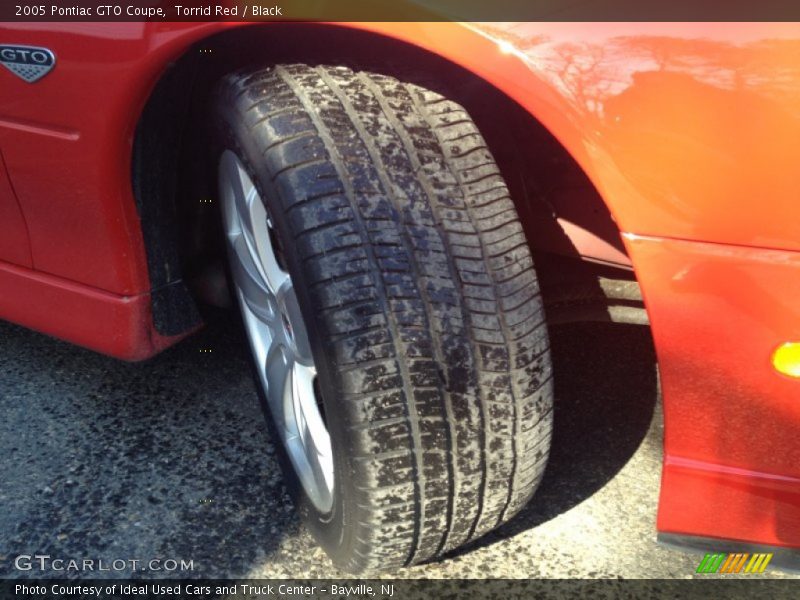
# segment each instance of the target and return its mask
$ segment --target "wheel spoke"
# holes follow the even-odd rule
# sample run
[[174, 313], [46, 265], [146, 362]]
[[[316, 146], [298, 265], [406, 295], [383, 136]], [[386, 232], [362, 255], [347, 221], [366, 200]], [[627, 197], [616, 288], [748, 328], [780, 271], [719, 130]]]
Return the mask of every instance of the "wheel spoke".
[[233, 276], [249, 309], [263, 321], [271, 323], [275, 317], [275, 306], [274, 297], [262, 277], [252, 259], [241, 233], [231, 244], [233, 252], [238, 259], [232, 263]]
[[[268, 286], [274, 295], [277, 295], [278, 291], [290, 281], [289, 274], [283, 270], [278, 262], [275, 252], [270, 239], [268, 230], [261, 236], [256, 236], [256, 248], [262, 271]], [[266, 221], [266, 212], [264, 218]]]
[[270, 408], [283, 437], [287, 438], [298, 435], [293, 419], [287, 417], [291, 415], [292, 373], [294, 362], [284, 346], [274, 343], [267, 353], [266, 366], [267, 386], [266, 393]]
[[308, 367], [313, 367], [313, 358], [304, 319], [301, 313], [295, 290], [290, 281], [279, 290], [277, 297], [278, 306], [282, 307], [284, 313], [291, 329], [295, 359], [300, 363]]
[[226, 211], [228, 223], [228, 236], [230, 240], [237, 239], [240, 234], [243, 238], [244, 244], [239, 250], [248, 250], [253, 265], [274, 294], [288, 277], [288, 273], [282, 270], [275, 254], [269, 232], [267, 212], [262, 199], [243, 165], [235, 158], [223, 156], [221, 168], [230, 183], [227, 189], [228, 201], [231, 210]]
[[293, 395], [300, 432], [300, 436], [306, 449], [315, 482], [328, 489], [332, 484], [333, 467], [330, 437], [325, 423], [319, 411], [314, 385], [317, 370], [312, 366], [308, 366], [295, 362], [293, 370]]
[[238, 292], [243, 316], [254, 356], [255, 362], [258, 368], [259, 376], [263, 379], [263, 383], [266, 387], [266, 362], [270, 349], [275, 342], [274, 330], [267, 322], [250, 310], [243, 298], [241, 292]]
[[238, 163], [236, 173], [239, 184], [236, 188], [235, 199], [237, 212], [241, 219], [242, 229], [247, 243], [247, 247], [264, 280], [274, 295], [290, 276], [281, 267], [277, 259], [269, 231], [268, 216], [265, 206], [255, 187], [241, 164]]

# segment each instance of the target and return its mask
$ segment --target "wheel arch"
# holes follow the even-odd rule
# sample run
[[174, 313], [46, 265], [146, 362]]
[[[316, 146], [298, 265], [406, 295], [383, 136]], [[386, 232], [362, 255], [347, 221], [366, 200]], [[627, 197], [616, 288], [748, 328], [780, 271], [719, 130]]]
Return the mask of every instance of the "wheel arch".
[[133, 188], [141, 220], [153, 296], [154, 322], [158, 331], [172, 335], [191, 328], [199, 318], [189, 289], [192, 281], [202, 279], [204, 267], [218, 251], [207, 233], [215, 227], [216, 208], [209, 202], [214, 196], [214, 165], [207, 162], [213, 138], [187, 125], [208, 115], [207, 101], [216, 82], [227, 72], [258, 62], [278, 63], [297, 62], [344, 64], [356, 69], [384, 72], [434, 89], [462, 104], [475, 119], [506, 178], [535, 252], [577, 258], [584, 257], [625, 270], [623, 277], [635, 281], [612, 211], [587, 175], [585, 149], [573, 142], [582, 138], [560, 95], [513, 55], [501, 49], [495, 41], [467, 25], [448, 23], [416, 23], [394, 24], [360, 23], [356, 24], [309, 24], [253, 25], [213, 30], [198, 39], [189, 39], [178, 57], [163, 67], [137, 121], [132, 160]]

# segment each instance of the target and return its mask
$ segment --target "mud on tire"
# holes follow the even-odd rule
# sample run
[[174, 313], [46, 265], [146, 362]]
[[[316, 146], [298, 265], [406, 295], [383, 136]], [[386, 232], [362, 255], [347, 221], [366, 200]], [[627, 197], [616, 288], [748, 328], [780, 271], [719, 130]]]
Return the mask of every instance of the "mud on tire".
[[542, 476], [549, 447], [552, 419], [552, 385], [547, 333], [532, 258], [508, 190], [481, 135], [463, 107], [437, 94], [389, 77], [342, 68], [290, 65], [232, 74], [222, 82], [215, 102], [226, 145], [243, 160], [267, 205], [307, 325], [334, 453], [335, 484], [333, 510], [323, 515], [309, 502], [290, 467], [286, 474], [302, 516], [335, 564], [351, 572], [386, 570], [430, 559], [481, 536], [513, 516], [530, 498]]

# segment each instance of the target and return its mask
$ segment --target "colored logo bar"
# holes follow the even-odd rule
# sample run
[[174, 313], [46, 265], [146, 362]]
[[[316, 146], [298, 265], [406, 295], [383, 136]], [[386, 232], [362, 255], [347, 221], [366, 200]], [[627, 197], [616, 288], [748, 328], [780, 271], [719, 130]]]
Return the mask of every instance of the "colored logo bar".
[[705, 555], [697, 569], [696, 573], [725, 573], [734, 574], [763, 573], [773, 556], [773, 553], [733, 553], [729, 554], [723, 553], [710, 553]]

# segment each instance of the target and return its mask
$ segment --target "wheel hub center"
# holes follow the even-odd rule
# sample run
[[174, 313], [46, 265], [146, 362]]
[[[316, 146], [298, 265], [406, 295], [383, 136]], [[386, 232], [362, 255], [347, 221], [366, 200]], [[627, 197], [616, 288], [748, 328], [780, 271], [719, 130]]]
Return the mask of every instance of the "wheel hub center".
[[285, 310], [285, 309], [280, 311], [281, 321], [286, 339], [294, 345], [294, 331], [290, 320]]

